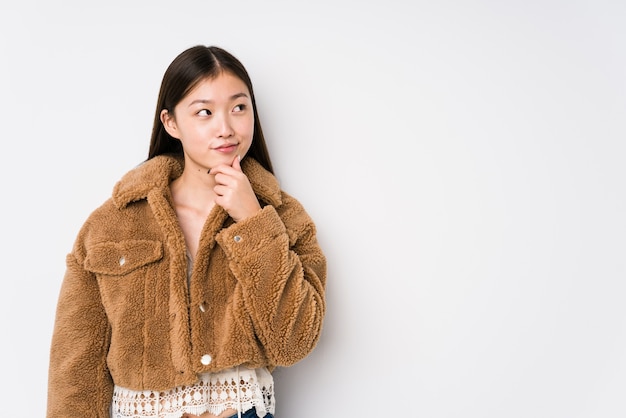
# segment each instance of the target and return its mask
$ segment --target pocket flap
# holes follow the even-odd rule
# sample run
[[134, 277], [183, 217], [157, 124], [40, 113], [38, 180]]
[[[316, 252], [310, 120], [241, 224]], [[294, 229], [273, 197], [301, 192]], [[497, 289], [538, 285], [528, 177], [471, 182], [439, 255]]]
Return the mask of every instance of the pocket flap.
[[84, 265], [87, 270], [95, 273], [111, 275], [124, 275], [136, 269], [161, 259], [163, 255], [162, 243], [158, 241], [142, 240], [124, 240], [126, 241], [100, 243], [88, 249]]

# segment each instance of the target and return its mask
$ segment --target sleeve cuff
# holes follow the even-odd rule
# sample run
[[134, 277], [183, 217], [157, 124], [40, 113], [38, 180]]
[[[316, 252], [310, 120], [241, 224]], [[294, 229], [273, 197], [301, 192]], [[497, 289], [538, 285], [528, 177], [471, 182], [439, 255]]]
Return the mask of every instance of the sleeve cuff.
[[285, 227], [274, 207], [268, 205], [263, 208], [255, 215], [240, 222], [233, 224], [216, 235], [216, 241], [224, 250], [229, 258], [234, 258], [240, 260], [252, 255], [256, 254], [271, 243], [278, 236], [286, 233]]

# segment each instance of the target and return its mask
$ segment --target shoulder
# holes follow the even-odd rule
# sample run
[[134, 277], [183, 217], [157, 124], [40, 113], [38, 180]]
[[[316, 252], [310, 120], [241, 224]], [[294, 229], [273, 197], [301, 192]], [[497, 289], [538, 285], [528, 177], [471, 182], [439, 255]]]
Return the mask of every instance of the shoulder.
[[117, 182], [113, 190], [112, 198], [115, 205], [120, 208], [124, 207], [130, 203], [138, 200], [145, 199], [150, 191], [156, 189], [162, 190], [168, 187], [170, 182], [182, 174], [183, 167], [183, 163], [181, 159], [173, 156], [165, 155], [160, 155], [144, 162], [128, 172]]
[[115, 184], [111, 197], [90, 213], [80, 230], [74, 244], [73, 251], [77, 257], [85, 254], [92, 246], [107, 242], [111, 242], [130, 239], [140, 236], [149, 238], [157, 235], [148, 197], [152, 192], [165, 196], [172, 178], [179, 176], [182, 171], [182, 166], [177, 158], [162, 156], [158, 156], [139, 165], [128, 172]]

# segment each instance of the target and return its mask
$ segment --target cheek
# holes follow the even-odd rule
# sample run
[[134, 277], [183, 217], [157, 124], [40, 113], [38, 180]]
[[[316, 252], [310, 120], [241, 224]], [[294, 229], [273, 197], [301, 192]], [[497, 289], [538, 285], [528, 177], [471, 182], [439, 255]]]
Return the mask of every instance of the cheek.
[[209, 129], [205, 126], [206, 127], [195, 125], [191, 126], [187, 125], [189, 126], [185, 126], [184, 130], [180, 131], [181, 141], [188, 146], [193, 146], [196, 144], [202, 144], [211, 133]]
[[251, 142], [254, 132], [254, 119], [255, 118], [252, 117], [248, 118], [244, 121], [242, 121], [241, 128], [241, 133], [245, 135]]
[[246, 127], [247, 131], [246, 135], [247, 143], [245, 154], [247, 154], [251, 147], [253, 141], [254, 131], [254, 121], [251, 117], [251, 120], [248, 122]]

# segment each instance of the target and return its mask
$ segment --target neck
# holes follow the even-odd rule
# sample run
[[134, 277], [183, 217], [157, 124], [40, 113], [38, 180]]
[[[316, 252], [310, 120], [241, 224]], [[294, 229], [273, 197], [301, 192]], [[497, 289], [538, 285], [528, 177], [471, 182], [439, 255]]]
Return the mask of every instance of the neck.
[[180, 177], [171, 182], [170, 188], [175, 205], [180, 206], [184, 206], [190, 208], [195, 208], [200, 211], [207, 211], [207, 214], [214, 205], [216, 195], [214, 191], [215, 181], [214, 176], [207, 174], [206, 170], [189, 170], [185, 169]]

